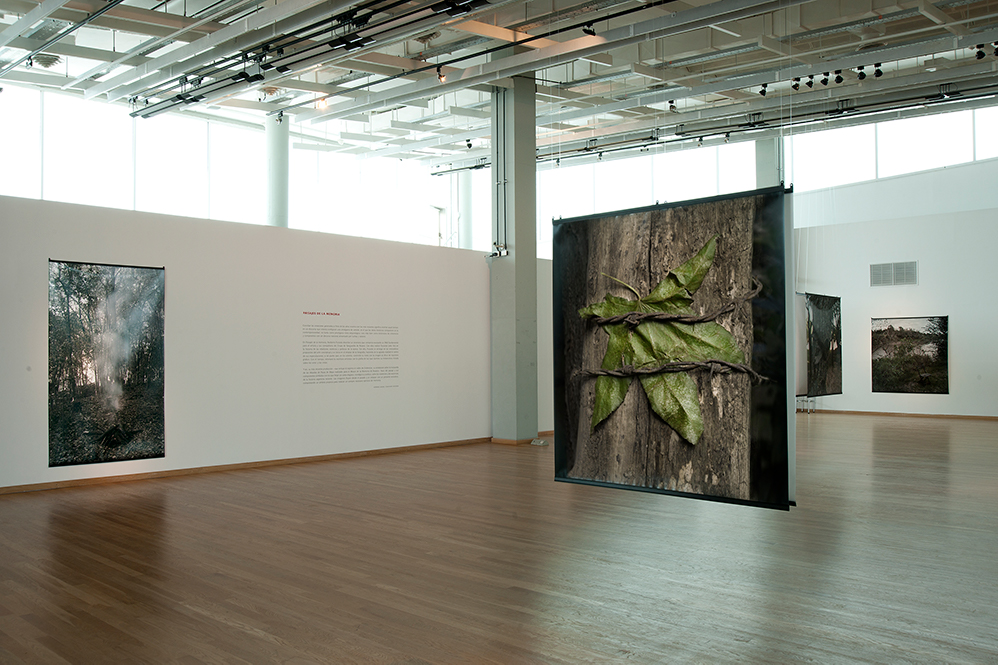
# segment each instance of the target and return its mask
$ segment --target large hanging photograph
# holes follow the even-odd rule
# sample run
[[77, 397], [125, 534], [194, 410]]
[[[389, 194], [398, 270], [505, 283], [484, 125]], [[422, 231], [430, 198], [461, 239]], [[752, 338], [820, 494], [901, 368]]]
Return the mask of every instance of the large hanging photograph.
[[931, 317], [877, 318], [872, 319], [872, 392], [948, 394], [948, 316]]
[[805, 298], [807, 321], [807, 397], [842, 394], [841, 313], [841, 299], [838, 297], [806, 293]]
[[165, 453], [164, 418], [164, 335], [165, 269], [54, 261], [50, 261], [48, 322], [49, 338], [49, 467], [162, 457]]
[[555, 221], [554, 240], [555, 427], [556, 479], [785, 508], [789, 507], [788, 470], [787, 341], [784, 242], [784, 191], [777, 188], [738, 195]]

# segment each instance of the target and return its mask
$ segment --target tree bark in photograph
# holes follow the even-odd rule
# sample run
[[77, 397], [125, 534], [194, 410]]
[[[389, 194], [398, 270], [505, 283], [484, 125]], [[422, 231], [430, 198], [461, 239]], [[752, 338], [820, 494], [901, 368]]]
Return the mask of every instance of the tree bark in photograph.
[[[713, 374], [708, 370], [690, 373], [697, 387], [704, 430], [695, 446], [682, 438], [652, 410], [638, 379], [634, 378], [621, 406], [593, 430], [591, 426], [596, 380], [584, 371], [599, 368], [607, 347], [607, 332], [579, 316], [578, 310], [611, 294], [633, 299], [633, 295], [607, 275], [624, 281], [645, 296], [668, 274], [698, 252], [714, 234], [720, 237], [712, 267], [694, 297], [692, 309], [698, 314], [710, 312], [751, 291], [753, 225], [762, 203], [760, 196], [635, 213], [564, 225], [560, 258], [572, 268], [562, 287], [562, 312], [564, 331], [566, 416], [569, 428], [567, 475], [572, 478], [749, 500], [751, 463], [749, 429], [751, 381], [745, 373]], [[732, 334], [750, 365], [753, 338], [751, 302], [744, 302], [715, 321]]]

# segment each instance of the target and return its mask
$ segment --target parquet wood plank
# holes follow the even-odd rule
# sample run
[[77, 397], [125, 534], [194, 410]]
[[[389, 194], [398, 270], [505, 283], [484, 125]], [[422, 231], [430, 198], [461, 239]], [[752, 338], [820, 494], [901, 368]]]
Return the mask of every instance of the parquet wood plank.
[[976, 420], [908, 418], [819, 413], [798, 415], [798, 504], [790, 513], [554, 482], [552, 448], [481, 445], [0, 496], [0, 663], [133, 663], [231, 664], [381, 663], [385, 665], [455, 663], [689, 663], [762, 662], [998, 663], [998, 422]]

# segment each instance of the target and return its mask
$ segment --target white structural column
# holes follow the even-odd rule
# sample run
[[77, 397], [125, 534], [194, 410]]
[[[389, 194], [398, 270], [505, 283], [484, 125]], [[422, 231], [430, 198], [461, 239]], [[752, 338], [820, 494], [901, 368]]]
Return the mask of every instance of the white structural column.
[[531, 77], [515, 77], [511, 88], [497, 88], [493, 95], [492, 138], [492, 166], [493, 238], [495, 253], [507, 254], [490, 258], [492, 384], [492, 441], [503, 443], [530, 443], [538, 432], [537, 330], [535, 81]]
[[267, 225], [288, 228], [289, 191], [289, 150], [290, 122], [281, 118], [268, 117], [265, 122], [267, 161]]
[[760, 139], [755, 142], [756, 152], [756, 188], [776, 187], [785, 181], [782, 138], [777, 138]]

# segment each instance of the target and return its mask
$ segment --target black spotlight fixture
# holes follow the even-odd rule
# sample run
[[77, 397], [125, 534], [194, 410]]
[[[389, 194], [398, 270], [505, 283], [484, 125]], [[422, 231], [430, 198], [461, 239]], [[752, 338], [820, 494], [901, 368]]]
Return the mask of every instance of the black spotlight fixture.
[[814, 84], [814, 75], [809, 75], [808, 79], [805, 83], [809, 89], [813, 88]]
[[986, 54], [985, 55], [984, 49], [983, 51], [984, 45], [980, 44], [976, 46], [977, 50], [975, 57], [979, 60], [984, 58]]
[[881, 63], [875, 63], [875, 67], [874, 76], [875, 78], [879, 78], [883, 76], [883, 72], [881, 68]]
[[697, 145], [698, 147], [702, 147], [703, 145], [703, 137], [699, 137], [698, 140]]
[[763, 83], [759, 92], [761, 96], [765, 97], [767, 93], [767, 85], [769, 84]]
[[799, 77], [795, 77], [792, 81], [792, 85], [791, 86], [794, 91], [798, 91], [800, 88], [800, 79]]
[[440, 83], [444, 83], [446, 80], [446, 76], [442, 71], [441, 66], [438, 65], [436, 68], [436, 72], [438, 80]]
[[592, 23], [588, 23], [583, 26], [582, 30], [585, 35], [592, 36], [596, 36], [596, 32]]
[[730, 132], [726, 132], [724, 138], [724, 143], [729, 143], [730, 141]]
[[827, 86], [829, 82], [829, 72], [825, 72], [824, 74], [823, 72], [823, 77], [820, 82], [823, 86]]
[[844, 79], [841, 74], [842, 74], [842, 70], [835, 70], [835, 76], [834, 81], [837, 85], [843, 83]]
[[466, 139], [466, 145], [469, 150], [472, 149], [473, 145], [471, 140], [470, 139]]
[[998, 42], [994, 42], [993, 45], [995, 47], [994, 54], [995, 57], [998, 57]]
[[675, 103], [675, 100], [669, 100], [668, 104], [668, 108], [670, 112], [674, 113], [678, 113], [678, 109]]
[[860, 66], [857, 68], [858, 72], [857, 76], [860, 81], [864, 80], [867, 76], [864, 70], [864, 66]]

